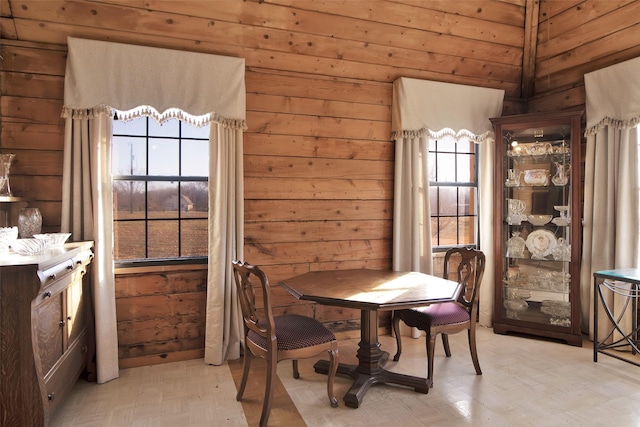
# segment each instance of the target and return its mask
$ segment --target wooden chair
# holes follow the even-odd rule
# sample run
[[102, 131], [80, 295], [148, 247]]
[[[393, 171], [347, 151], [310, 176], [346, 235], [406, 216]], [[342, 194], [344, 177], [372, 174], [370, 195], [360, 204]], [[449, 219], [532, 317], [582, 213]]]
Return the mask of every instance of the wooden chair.
[[448, 335], [467, 330], [471, 356], [477, 375], [482, 374], [477, 355], [476, 340], [476, 321], [478, 314], [479, 291], [485, 267], [485, 256], [481, 251], [469, 248], [452, 248], [445, 254], [444, 263], [444, 278], [449, 280], [449, 273], [453, 262], [460, 262], [457, 266], [457, 281], [463, 285], [463, 289], [457, 302], [433, 304], [425, 307], [398, 310], [394, 312], [392, 323], [397, 343], [397, 352], [393, 359], [398, 362], [402, 351], [401, 338], [399, 327], [400, 320], [410, 327], [415, 327], [426, 332], [426, 347], [428, 362], [428, 382], [433, 388], [433, 376], [435, 343], [437, 334], [442, 334], [442, 339], [446, 356], [451, 357]]
[[[327, 390], [331, 406], [337, 408], [338, 402], [334, 395], [333, 386], [338, 364], [338, 343], [333, 333], [316, 320], [309, 317], [293, 314], [273, 316], [270, 300], [270, 289], [267, 277], [258, 267], [239, 261], [233, 261], [234, 276], [237, 287], [244, 323], [244, 356], [243, 375], [236, 399], [241, 400], [246, 386], [251, 362], [253, 356], [267, 359], [267, 369], [265, 395], [260, 422], [261, 427], [266, 425], [270, 414], [273, 394], [273, 380], [277, 373], [277, 363], [282, 360], [293, 359], [293, 377], [299, 379], [298, 359], [313, 357], [324, 351], [329, 352], [330, 362], [327, 385]], [[256, 289], [261, 290], [263, 301], [263, 309], [256, 307]], [[251, 278], [258, 278], [255, 284]]]

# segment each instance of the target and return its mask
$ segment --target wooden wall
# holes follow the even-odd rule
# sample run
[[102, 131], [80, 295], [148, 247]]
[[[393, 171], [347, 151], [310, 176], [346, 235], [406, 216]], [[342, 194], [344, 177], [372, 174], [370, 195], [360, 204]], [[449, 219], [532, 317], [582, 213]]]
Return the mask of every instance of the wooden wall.
[[[132, 0], [69, 1], [0, 0], [0, 96], [0, 151], [17, 153], [11, 184], [14, 192], [42, 209], [46, 230], [55, 231], [60, 225], [63, 125], [59, 116], [62, 105], [67, 36], [243, 57], [246, 61], [247, 121], [249, 128], [245, 135], [245, 260], [263, 266], [272, 283], [309, 270], [363, 267], [379, 268], [391, 265], [391, 232], [394, 146], [390, 139], [392, 82], [400, 76], [504, 89], [506, 93], [505, 114], [584, 107], [583, 73], [640, 55], [639, 0], [629, 1], [442, 0], [366, 1], [182, 1]], [[196, 316], [183, 316], [181, 328], [155, 305], [158, 300], [177, 293], [204, 298], [200, 284], [184, 288], [180, 276], [203, 273], [196, 267], [196, 273], [134, 272], [134, 278], [122, 276], [118, 282], [119, 333], [123, 365], [145, 363], [172, 348], [189, 353], [204, 320]], [[338, 330], [357, 330], [359, 314], [349, 310], [298, 303], [280, 291], [277, 295], [278, 312], [298, 312], [315, 316]], [[193, 309], [191, 298], [175, 298], [173, 307], [184, 314]]]
[[534, 87], [533, 96], [528, 99], [528, 112], [544, 112], [570, 109], [585, 110], [584, 74], [640, 56], [640, 2], [636, 0], [609, 0], [597, 1], [563, 0], [561, 1], [541, 1], [534, 72], [531, 78]]

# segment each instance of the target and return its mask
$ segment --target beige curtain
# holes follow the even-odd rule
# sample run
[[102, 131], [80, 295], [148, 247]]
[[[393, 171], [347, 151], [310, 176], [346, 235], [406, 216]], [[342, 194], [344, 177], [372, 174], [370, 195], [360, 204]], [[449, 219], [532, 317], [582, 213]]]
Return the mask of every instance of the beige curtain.
[[94, 241], [94, 252], [95, 256], [92, 267], [92, 287], [94, 306], [97, 365], [97, 382], [102, 383], [118, 377], [118, 354], [113, 266], [112, 195], [110, 172], [111, 168], [111, 148], [112, 122], [111, 115], [104, 111], [97, 112], [89, 118], [85, 112], [67, 117], [65, 123], [61, 231], [71, 232], [73, 241]]
[[394, 194], [393, 247], [393, 269], [398, 270], [415, 270], [432, 274], [432, 256], [427, 164], [428, 148], [428, 138], [437, 138], [443, 135], [450, 135], [458, 139], [462, 137], [468, 138], [479, 144], [480, 249], [486, 254], [487, 262], [480, 298], [480, 323], [491, 325], [493, 305], [493, 185], [493, 132], [489, 118], [501, 116], [503, 105], [504, 91], [500, 90], [429, 81], [406, 78], [400, 78], [394, 81], [392, 120], [393, 134], [396, 145]]
[[[637, 127], [640, 122], [640, 57], [585, 75], [587, 130], [586, 128], [587, 146], [585, 164], [583, 242], [581, 273], [582, 330], [588, 332], [593, 339], [593, 299], [594, 295], [593, 276], [594, 271], [624, 268], [640, 268], [639, 232], [640, 228], [638, 141]], [[619, 296], [607, 291], [605, 296], [613, 308], [614, 315], [619, 316], [623, 302]], [[599, 311], [598, 316], [599, 327], [598, 336], [607, 336], [609, 322], [603, 312]], [[630, 310], [626, 310], [630, 316], [624, 316], [621, 322], [625, 330], [629, 332], [631, 325]]]
[[395, 163], [393, 233], [393, 245], [392, 266], [395, 271], [419, 271], [429, 274], [433, 273], [430, 212], [429, 193], [429, 183], [427, 170], [428, 150], [428, 140], [427, 136], [402, 138], [395, 141]]
[[219, 365], [225, 361], [239, 358], [242, 335], [241, 313], [238, 303], [236, 287], [230, 266], [233, 259], [243, 259], [244, 223], [243, 156], [243, 134], [241, 130], [226, 128], [212, 124], [210, 137], [211, 143], [210, 155], [209, 204], [209, 249], [206, 338], [205, 345], [205, 363]]
[[96, 314], [96, 334], [98, 382], [106, 382], [118, 376], [117, 339], [113, 266], [112, 195], [110, 170], [111, 120], [113, 109], [124, 111], [123, 120], [147, 115], [159, 122], [175, 117], [197, 126], [210, 124], [211, 154], [210, 172], [209, 261], [205, 348], [205, 363], [220, 364], [226, 359], [239, 357], [240, 320], [231, 272], [231, 259], [240, 258], [243, 252], [242, 132], [245, 128], [246, 96], [244, 81], [244, 59], [80, 39], [69, 37], [63, 115], [67, 122], [65, 130], [65, 165], [63, 175], [63, 228], [70, 230], [83, 230], [83, 235], [74, 231], [73, 240], [92, 238], [96, 246], [94, 306]]

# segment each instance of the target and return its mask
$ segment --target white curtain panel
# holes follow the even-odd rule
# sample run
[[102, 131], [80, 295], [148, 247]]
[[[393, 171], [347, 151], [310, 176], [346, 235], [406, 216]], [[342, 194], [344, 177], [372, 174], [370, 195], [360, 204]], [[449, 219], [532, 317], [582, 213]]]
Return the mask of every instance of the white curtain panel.
[[74, 241], [94, 241], [94, 260], [91, 270], [95, 325], [97, 365], [97, 382], [102, 383], [118, 377], [118, 353], [116, 321], [115, 293], [113, 267], [112, 194], [110, 174], [111, 168], [111, 153], [109, 141], [112, 133], [112, 119], [110, 114], [102, 111], [91, 118], [77, 118], [67, 117], [65, 122], [62, 207], [61, 232], [71, 232]]
[[[619, 64], [586, 74], [585, 78], [587, 127], [586, 131], [587, 143], [585, 167], [583, 238], [583, 248], [581, 270], [582, 329], [593, 337], [594, 302], [593, 273], [602, 270], [639, 267], [639, 227], [640, 218], [639, 195], [638, 135], [636, 128], [640, 122], [640, 57]], [[610, 292], [605, 295], [613, 307], [614, 315], [618, 316], [624, 301]], [[599, 309], [598, 317], [599, 323], [598, 336], [606, 336], [609, 321]], [[625, 316], [621, 321], [626, 330], [630, 330], [631, 316]]]
[[393, 269], [398, 270], [416, 270], [432, 274], [432, 257], [427, 164], [429, 137], [436, 138], [443, 135], [450, 135], [457, 138], [466, 137], [479, 144], [480, 249], [486, 254], [487, 262], [480, 297], [480, 324], [490, 325], [492, 321], [494, 280], [493, 245], [493, 131], [489, 118], [498, 117], [502, 114], [504, 94], [501, 90], [414, 79], [402, 77], [393, 82], [392, 129], [396, 145], [394, 194], [393, 251]]
[[[209, 222], [209, 270], [207, 300], [205, 351], [206, 363], [220, 364], [226, 359], [239, 357], [239, 336], [240, 320], [235, 300], [231, 261], [243, 254], [243, 213], [242, 188], [242, 132], [246, 127], [246, 94], [244, 82], [245, 59], [73, 38], [69, 36], [63, 116], [67, 121], [65, 132], [65, 165], [63, 173], [63, 228], [73, 232], [75, 240], [82, 238], [94, 240], [96, 250], [94, 288], [98, 381], [105, 382], [118, 376], [117, 339], [113, 264], [112, 197], [110, 166], [112, 110], [126, 111], [123, 120], [147, 114], [160, 122], [170, 118], [185, 120], [195, 125], [211, 124], [213, 160], [210, 165], [210, 177], [224, 176], [211, 185], [210, 200], [226, 202], [221, 206], [212, 206]], [[90, 158], [90, 169], [82, 169], [81, 157]], [[228, 168], [233, 171], [229, 174], [221, 173]], [[73, 230], [85, 230], [84, 235]]]
[[205, 363], [219, 365], [226, 361], [240, 358], [240, 345], [243, 335], [242, 318], [237, 296], [237, 291], [231, 266], [233, 260], [243, 260], [244, 225], [243, 149], [243, 134], [241, 130], [227, 128], [212, 123], [210, 130], [210, 140], [209, 219], [209, 253], [207, 299], [207, 318], [205, 336]]
[[429, 274], [433, 272], [429, 192], [429, 185], [427, 169], [428, 149], [428, 140], [426, 136], [419, 137], [409, 137], [396, 140], [395, 151], [394, 205], [393, 224], [393, 245], [392, 266], [395, 271], [419, 271]]

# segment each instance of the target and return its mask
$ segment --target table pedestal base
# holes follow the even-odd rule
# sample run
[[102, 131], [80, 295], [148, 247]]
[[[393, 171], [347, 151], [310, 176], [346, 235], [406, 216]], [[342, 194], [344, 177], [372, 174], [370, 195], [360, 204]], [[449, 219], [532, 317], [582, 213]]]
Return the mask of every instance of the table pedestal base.
[[[357, 365], [341, 364], [338, 365], [337, 374], [349, 376], [355, 381], [344, 397], [344, 402], [347, 407], [358, 408], [362, 402], [363, 398], [370, 386], [383, 383], [400, 385], [413, 388], [417, 392], [427, 394], [431, 385], [426, 378], [417, 377], [388, 371], [381, 367], [371, 372], [365, 372]], [[320, 360], [314, 365], [315, 373], [328, 374], [329, 362], [325, 360]], [[389, 352], [383, 352], [384, 356], [380, 362], [380, 367], [388, 360]]]

